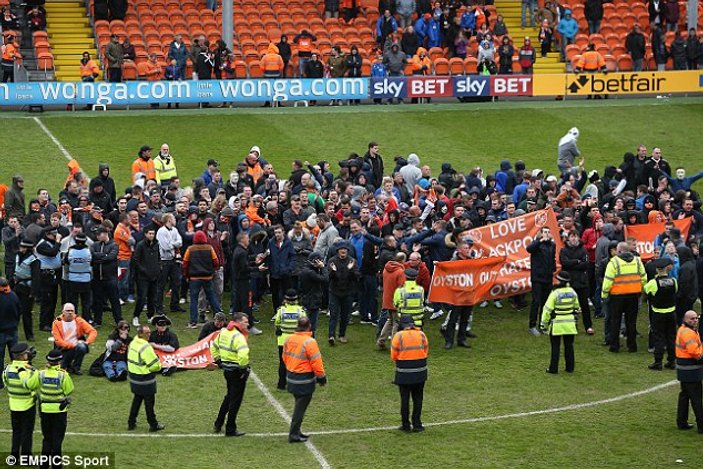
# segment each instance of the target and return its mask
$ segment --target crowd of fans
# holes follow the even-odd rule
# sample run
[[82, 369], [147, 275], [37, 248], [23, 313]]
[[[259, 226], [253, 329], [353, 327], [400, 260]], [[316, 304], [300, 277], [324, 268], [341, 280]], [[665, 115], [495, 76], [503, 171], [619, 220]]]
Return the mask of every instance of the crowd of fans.
[[[102, 326], [104, 310], [111, 309], [116, 326], [106, 357], [119, 357], [121, 331], [140, 324], [143, 309], [154, 324], [171, 325], [164, 313], [178, 314], [189, 301], [188, 328], [196, 328], [212, 315], [208, 330], [223, 326], [226, 312], [249, 314], [251, 334], [259, 334], [257, 313], [269, 294], [274, 312], [282, 305], [287, 290], [298, 290], [316, 332], [319, 313], [330, 315], [327, 337], [330, 344], [346, 343], [351, 316], [358, 314], [360, 323], [377, 326], [378, 345], [383, 347], [395, 315], [393, 292], [405, 282], [405, 268], [417, 272], [417, 284], [428, 291], [435, 262], [471, 257], [469, 230], [551, 206], [558, 216], [559, 234], [566, 246], [559, 258], [579, 295], [588, 334], [594, 333], [588, 305], [595, 307], [595, 318], [602, 317], [600, 287], [608, 260], [619, 241], [625, 241], [624, 226], [691, 218], [691, 228], [687, 238], [670, 222], [656, 240], [657, 255], [669, 257], [679, 278], [681, 307], [690, 308], [703, 290], [703, 257], [698, 256], [703, 227], [699, 196], [691, 187], [703, 174], [688, 175], [683, 167], [672, 168], [657, 146], [649, 152], [643, 144], [625, 154], [619, 166], [608, 165], [602, 171], [587, 169], [578, 147], [579, 129], [573, 128], [558, 142], [557, 172], [529, 167], [522, 161], [503, 160], [496, 171], [485, 171], [479, 166], [458, 169], [444, 162], [438, 175], [415, 154], [383, 158], [380, 145], [372, 141], [361, 155], [353, 153], [339, 162], [293, 160], [291, 169], [275, 168], [255, 145], [230, 172], [211, 158], [200, 175], [183, 184], [175, 157], [166, 143], [153, 155], [150, 146], [141, 147], [132, 165], [132, 184], [120, 192], [104, 163], [90, 180], [73, 161], [64, 189], [54, 198], [43, 187], [25, 204], [24, 181], [18, 174], [4, 193], [4, 223], [5, 273], [22, 300], [24, 334], [31, 341], [35, 328], [31, 312], [34, 298], [40, 305], [39, 330], [51, 331], [58, 299], [73, 304], [86, 331]], [[425, 310], [432, 320], [441, 317], [452, 305], [427, 304]], [[528, 305], [523, 295], [509, 298], [511, 307], [520, 310]], [[118, 379], [123, 370], [112, 363], [104, 369], [109, 378]], [[230, 289], [230, 305], [223, 304], [223, 291]], [[159, 343], [175, 346], [170, 334]], [[533, 274], [546, 266], [533, 264]]]

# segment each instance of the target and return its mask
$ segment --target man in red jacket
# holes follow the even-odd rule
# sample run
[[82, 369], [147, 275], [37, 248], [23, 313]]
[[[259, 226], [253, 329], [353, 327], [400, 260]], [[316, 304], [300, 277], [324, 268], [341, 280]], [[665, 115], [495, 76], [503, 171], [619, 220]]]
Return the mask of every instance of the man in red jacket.
[[386, 340], [397, 332], [397, 310], [393, 302], [393, 297], [396, 289], [402, 286], [405, 282], [405, 268], [404, 263], [407, 257], [401, 252], [396, 255], [395, 259], [386, 263], [383, 272], [383, 288], [382, 313], [377, 326], [377, 346], [381, 349], [385, 349], [385, 344]]

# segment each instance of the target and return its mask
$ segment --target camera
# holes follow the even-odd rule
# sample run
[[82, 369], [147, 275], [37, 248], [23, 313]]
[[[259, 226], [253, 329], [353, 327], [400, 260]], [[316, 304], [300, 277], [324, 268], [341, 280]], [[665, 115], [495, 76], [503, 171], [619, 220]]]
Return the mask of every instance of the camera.
[[37, 351], [35, 347], [34, 346], [30, 346], [27, 351], [28, 360], [27, 360], [31, 365], [32, 360], [36, 357], [37, 353]]

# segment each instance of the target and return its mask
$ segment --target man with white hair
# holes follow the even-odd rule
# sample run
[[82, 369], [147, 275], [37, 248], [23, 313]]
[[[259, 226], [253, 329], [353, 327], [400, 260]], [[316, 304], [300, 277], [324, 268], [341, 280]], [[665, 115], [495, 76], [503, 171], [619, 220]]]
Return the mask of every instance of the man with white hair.
[[167, 186], [173, 178], [177, 177], [177, 171], [174, 159], [170, 153], [170, 149], [168, 144], [165, 143], [161, 145], [159, 153], [153, 160], [154, 166], [156, 173], [156, 181], [162, 186]]

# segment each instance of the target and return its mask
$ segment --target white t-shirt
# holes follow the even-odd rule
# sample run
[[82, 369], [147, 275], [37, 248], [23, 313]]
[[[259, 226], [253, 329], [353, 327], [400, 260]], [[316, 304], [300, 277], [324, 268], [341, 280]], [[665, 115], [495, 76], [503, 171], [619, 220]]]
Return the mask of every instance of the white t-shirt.
[[63, 331], [63, 336], [65, 341], [75, 345], [78, 341], [76, 331], [76, 321], [66, 322], [68, 321], [62, 321]]

